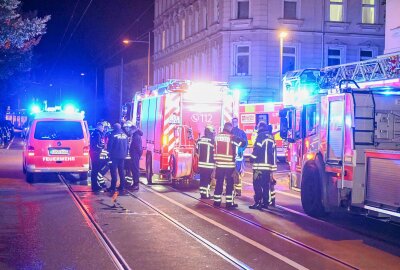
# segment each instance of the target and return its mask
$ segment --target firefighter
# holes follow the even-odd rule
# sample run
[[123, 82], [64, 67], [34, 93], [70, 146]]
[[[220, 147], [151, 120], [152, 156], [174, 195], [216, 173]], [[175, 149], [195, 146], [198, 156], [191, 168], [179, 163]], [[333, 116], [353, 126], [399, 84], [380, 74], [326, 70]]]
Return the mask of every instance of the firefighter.
[[242, 186], [242, 180], [244, 172], [245, 166], [244, 152], [248, 144], [246, 133], [238, 127], [238, 119], [239, 118], [235, 117], [232, 119], [232, 123], [233, 127], [232, 130], [232, 134], [244, 140], [245, 144], [237, 148], [236, 155], [235, 168], [236, 168], [234, 176], [234, 183], [235, 195], [237, 196], [241, 196]]
[[268, 130], [268, 126], [265, 122], [261, 121], [258, 125], [258, 132], [257, 136], [250, 159], [253, 165], [253, 186], [255, 194], [254, 197], [254, 204], [248, 207], [251, 209], [257, 209], [268, 208], [272, 198], [270, 192], [271, 179], [273, 170], [275, 172], [277, 168], [276, 161], [276, 149], [275, 142], [271, 134]]
[[133, 190], [138, 190], [139, 188], [139, 181], [140, 173], [139, 162], [143, 152], [141, 135], [142, 136], [143, 136], [143, 132], [135, 126], [132, 126], [131, 138], [131, 142], [129, 148], [129, 153], [131, 157], [131, 169], [133, 180]]
[[[133, 179], [132, 174], [133, 176], [132, 169], [132, 162], [130, 153], [127, 150], [127, 155], [124, 162], [125, 176], [125, 180], [127, 185], [129, 186], [133, 186]], [[128, 121], [124, 121], [123, 126], [123, 130], [127, 136], [128, 140], [128, 149], [129, 151], [129, 146], [131, 142], [132, 132], [133, 123], [129, 120]]]
[[[90, 155], [92, 167], [91, 176], [91, 185], [92, 191], [97, 192], [103, 188], [100, 185], [102, 184], [97, 181], [102, 179], [100, 172], [103, 162], [102, 157], [105, 155], [103, 154], [105, 146], [104, 133], [103, 134], [104, 128], [103, 124], [100, 122], [96, 124], [96, 129], [92, 133], [90, 139]], [[99, 173], [100, 175], [101, 177], [99, 177]]]
[[115, 123], [113, 127], [114, 129], [110, 135], [109, 140], [107, 145], [107, 149], [112, 163], [110, 168], [111, 176], [111, 185], [108, 191], [110, 192], [114, 192], [116, 188], [117, 180], [117, 169], [119, 176], [120, 181], [120, 185], [118, 188], [119, 191], [123, 191], [125, 187], [125, 178], [124, 165], [124, 161], [126, 157], [128, 148], [128, 140], [127, 135], [123, 132], [119, 123]]
[[196, 149], [199, 156], [199, 160], [198, 164], [200, 177], [200, 195], [202, 199], [210, 199], [210, 190], [211, 184], [212, 174], [215, 168], [214, 154], [215, 132], [214, 128], [211, 126], [206, 126], [204, 132], [204, 136], [200, 138], [197, 142]]
[[[99, 184], [102, 188], [106, 188], [105, 176], [108, 171], [110, 170], [111, 161], [109, 157], [109, 154], [104, 148], [100, 156], [101, 161], [101, 168], [97, 175], [97, 179]], [[111, 126], [109, 122], [107, 121], [103, 121], [101, 122], [103, 125], [104, 129], [103, 133], [104, 133], [105, 146], [107, 146], [109, 137], [111, 133]]]
[[[276, 181], [274, 178], [273, 173], [271, 173], [270, 182], [270, 195], [268, 205], [273, 206], [275, 206], [275, 199], [276, 197], [275, 186], [277, 182]], [[274, 141], [275, 147], [275, 152], [276, 154], [276, 149], [275, 134], [279, 132], [278, 131], [274, 133], [272, 125], [268, 125], [267, 128], [267, 132], [270, 136], [273, 141]], [[277, 164], [277, 158], [275, 158], [275, 164]]]
[[234, 136], [231, 132], [233, 127], [231, 123], [227, 122], [224, 126], [223, 131], [215, 137], [215, 152], [214, 156], [216, 165], [216, 186], [214, 194], [214, 206], [218, 207], [221, 205], [224, 180], [226, 179], [226, 208], [229, 209], [236, 208], [238, 205], [234, 203], [234, 184], [233, 175], [235, 172], [235, 165], [236, 149], [241, 146], [245, 144], [245, 141], [239, 137]]

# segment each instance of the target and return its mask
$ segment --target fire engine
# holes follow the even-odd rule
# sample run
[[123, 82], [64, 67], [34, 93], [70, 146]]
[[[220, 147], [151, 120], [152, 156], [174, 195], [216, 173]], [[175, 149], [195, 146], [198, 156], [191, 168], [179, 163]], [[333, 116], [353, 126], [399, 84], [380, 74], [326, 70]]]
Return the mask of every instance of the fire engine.
[[321, 216], [341, 207], [375, 217], [400, 221], [400, 183], [399, 179], [400, 159], [400, 52], [360, 62], [328, 67], [321, 69], [307, 69], [294, 71], [285, 75], [283, 82], [284, 108], [280, 113], [281, 137], [289, 142], [290, 181], [293, 188], [301, 189], [301, 200], [304, 211], [311, 216]]
[[256, 136], [256, 127], [260, 121], [264, 121], [268, 124], [271, 124], [273, 128], [273, 132], [276, 144], [277, 150], [277, 158], [283, 162], [286, 158], [285, 147], [282, 139], [279, 133], [279, 111], [284, 108], [283, 103], [269, 102], [264, 103], [244, 104], [239, 104], [239, 126], [246, 134], [248, 141], [248, 145], [244, 153], [245, 156], [249, 156], [251, 154]]
[[[197, 163], [195, 152], [196, 140], [203, 134], [205, 126], [212, 125], [217, 132], [222, 129], [224, 123], [231, 120], [238, 110], [238, 94], [228, 88], [227, 83], [213, 82], [206, 83], [183, 80], [170, 80], [165, 83], [153, 86], [143, 93], [135, 95], [133, 103], [132, 118], [143, 132], [142, 140], [143, 150], [143, 155], [140, 161], [140, 168], [146, 172], [146, 177], [149, 184], [155, 181], [161, 182], [170, 182], [176, 180], [192, 178], [195, 174]], [[156, 181], [155, 175], [159, 176]]]

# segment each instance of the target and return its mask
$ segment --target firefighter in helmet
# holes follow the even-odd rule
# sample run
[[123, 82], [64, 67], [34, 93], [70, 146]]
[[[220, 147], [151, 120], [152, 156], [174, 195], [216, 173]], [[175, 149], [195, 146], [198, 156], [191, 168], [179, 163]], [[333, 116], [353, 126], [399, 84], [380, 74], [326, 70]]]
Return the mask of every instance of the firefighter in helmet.
[[91, 133], [90, 140], [90, 155], [92, 167], [91, 176], [91, 185], [92, 191], [96, 192], [102, 190], [101, 184], [101, 180], [105, 181], [100, 173], [100, 171], [104, 162], [103, 158], [104, 156], [105, 149], [104, 128], [103, 124], [100, 122], [96, 124], [96, 129]]
[[198, 164], [200, 177], [200, 195], [202, 199], [210, 199], [210, 191], [212, 174], [215, 168], [214, 154], [215, 132], [214, 128], [209, 125], [205, 127], [204, 134], [197, 142], [196, 149], [199, 156], [199, 160]]
[[[97, 174], [97, 179], [98, 183], [102, 188], [106, 188], [105, 176], [108, 171], [110, 170], [111, 162], [108, 151], [104, 148], [103, 150], [100, 157], [101, 161], [101, 166], [99, 171]], [[104, 134], [104, 141], [106, 147], [108, 142], [108, 141], [111, 131], [111, 126], [109, 122], [107, 121], [103, 121], [101, 122], [104, 128], [103, 132]]]
[[242, 186], [242, 180], [244, 173], [245, 165], [244, 152], [248, 144], [247, 137], [246, 133], [241, 129], [237, 126], [239, 122], [237, 117], [233, 117], [235, 118], [232, 118], [232, 123], [233, 127], [232, 130], [232, 134], [237, 137], [239, 137], [245, 141], [245, 143], [239, 147], [237, 148], [235, 161], [236, 165], [235, 167], [236, 169], [234, 175], [234, 187], [236, 195], [237, 196], [241, 196]]
[[272, 202], [271, 189], [270, 189], [272, 178], [272, 173], [277, 170], [276, 155], [276, 147], [275, 142], [272, 136], [266, 123], [262, 121], [258, 123], [258, 134], [253, 149], [250, 159], [253, 165], [253, 186], [255, 194], [254, 197], [254, 204], [248, 207], [251, 209], [258, 209], [267, 208]]
[[223, 131], [215, 137], [215, 150], [214, 157], [216, 165], [216, 186], [214, 194], [214, 206], [220, 207], [222, 201], [222, 197], [223, 185], [226, 178], [226, 208], [229, 209], [236, 208], [238, 205], [234, 203], [234, 182], [233, 175], [235, 172], [235, 162], [236, 152], [237, 148], [245, 144], [245, 140], [239, 137], [234, 136], [231, 132], [233, 127], [231, 123], [227, 122], [224, 126]]

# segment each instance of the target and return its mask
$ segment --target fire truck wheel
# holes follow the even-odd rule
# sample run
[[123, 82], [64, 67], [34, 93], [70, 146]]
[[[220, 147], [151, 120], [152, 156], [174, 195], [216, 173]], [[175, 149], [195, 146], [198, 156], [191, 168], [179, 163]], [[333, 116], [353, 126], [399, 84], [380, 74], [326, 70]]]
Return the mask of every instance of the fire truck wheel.
[[34, 181], [34, 174], [29, 172], [26, 172], [25, 178], [26, 176], [26, 181], [29, 183], [33, 183]]
[[150, 185], [152, 184], [152, 178], [153, 174], [152, 169], [152, 161], [151, 154], [147, 154], [146, 157], [146, 172], [147, 184]]
[[304, 167], [302, 176], [301, 189], [301, 200], [303, 208], [306, 214], [315, 217], [323, 217], [326, 213], [322, 201], [322, 191], [320, 175], [317, 166], [314, 162], [308, 162]]

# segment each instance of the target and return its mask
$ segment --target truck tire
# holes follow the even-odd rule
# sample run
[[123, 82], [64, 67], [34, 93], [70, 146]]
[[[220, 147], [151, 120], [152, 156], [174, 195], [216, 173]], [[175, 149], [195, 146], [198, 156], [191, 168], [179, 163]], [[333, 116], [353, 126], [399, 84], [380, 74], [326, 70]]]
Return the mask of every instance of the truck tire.
[[147, 154], [146, 157], [146, 175], [147, 183], [148, 185], [152, 185], [152, 178], [153, 174], [152, 169], [152, 158], [151, 154]]
[[314, 161], [311, 161], [306, 164], [303, 169], [301, 185], [301, 200], [303, 208], [305, 213], [313, 217], [321, 217], [327, 215], [322, 201], [322, 193], [321, 180], [320, 173], [317, 166]]
[[26, 177], [26, 182], [31, 183], [35, 182], [34, 181], [34, 174], [30, 172], [26, 172], [25, 179]]

